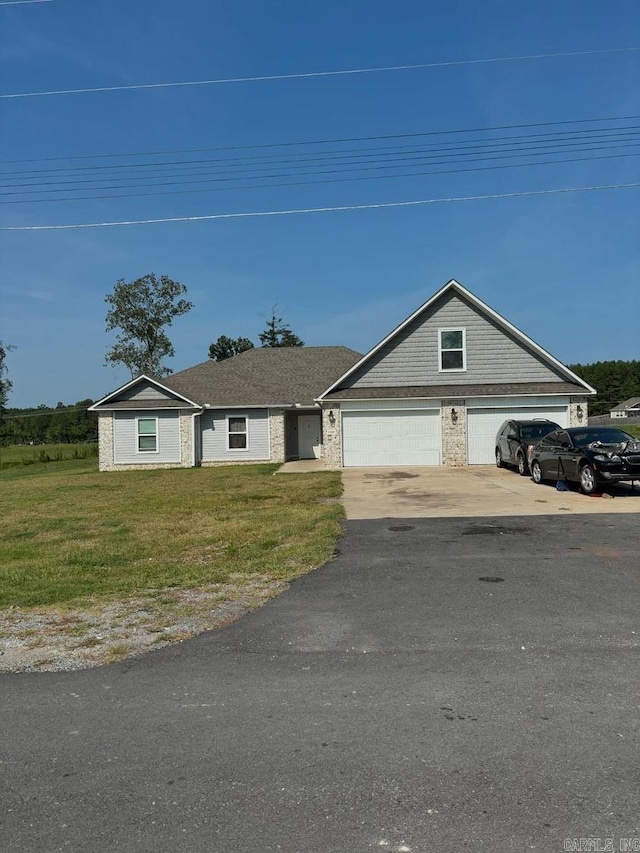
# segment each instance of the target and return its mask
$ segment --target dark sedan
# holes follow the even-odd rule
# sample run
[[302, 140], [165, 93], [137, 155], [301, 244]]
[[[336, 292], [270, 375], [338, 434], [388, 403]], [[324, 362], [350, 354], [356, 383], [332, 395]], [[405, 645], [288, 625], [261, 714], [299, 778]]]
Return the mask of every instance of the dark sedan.
[[546, 480], [578, 482], [585, 494], [592, 494], [604, 486], [623, 481], [640, 480], [640, 442], [622, 430], [610, 427], [574, 427], [554, 431], [529, 450], [529, 463], [532, 479], [539, 484]]
[[527, 457], [529, 447], [536, 444], [545, 436], [553, 431], [560, 429], [560, 425], [552, 421], [545, 419], [515, 420], [511, 419], [504, 422], [497, 433], [495, 452], [496, 465], [499, 469], [505, 465], [515, 465], [523, 477], [529, 472]]

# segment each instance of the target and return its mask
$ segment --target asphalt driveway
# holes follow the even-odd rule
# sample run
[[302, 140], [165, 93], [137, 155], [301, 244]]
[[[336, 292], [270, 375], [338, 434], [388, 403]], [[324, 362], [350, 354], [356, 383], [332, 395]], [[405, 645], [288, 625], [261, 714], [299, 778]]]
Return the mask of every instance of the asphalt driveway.
[[610, 513], [640, 513], [640, 482], [633, 488], [627, 483], [611, 487], [603, 497], [585, 496], [574, 483], [569, 484], [570, 491], [556, 491], [555, 484], [535, 485], [529, 477], [522, 477], [510, 469], [498, 469], [494, 466], [422, 467], [369, 468], [348, 468], [343, 470], [343, 501], [348, 519], [398, 518], [481, 517], [524, 515], [546, 515]]
[[433, 519], [349, 522], [336, 560], [295, 583], [287, 593], [229, 627], [119, 665], [72, 673], [0, 675], [2, 851], [139, 851], [337, 853], [348, 851], [563, 851], [566, 838], [640, 838], [638, 736], [638, 603], [637, 515], [571, 516], [557, 518]]

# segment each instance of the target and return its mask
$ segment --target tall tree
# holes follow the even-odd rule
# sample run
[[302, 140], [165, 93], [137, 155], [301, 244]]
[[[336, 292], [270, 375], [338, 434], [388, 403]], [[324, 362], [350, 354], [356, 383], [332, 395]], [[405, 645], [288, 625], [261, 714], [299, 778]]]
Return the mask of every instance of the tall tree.
[[209, 349], [209, 358], [215, 361], [221, 361], [248, 350], [254, 348], [254, 344], [250, 339], [243, 337], [239, 337], [235, 339], [222, 335], [215, 342], [210, 344]]
[[276, 316], [276, 310], [277, 306], [273, 306], [271, 316], [267, 322], [264, 330], [259, 336], [262, 347], [299, 347], [304, 346], [304, 342], [290, 330], [289, 326], [284, 322], [283, 318]]
[[106, 364], [123, 364], [131, 371], [132, 377], [142, 373], [158, 376], [168, 375], [172, 371], [163, 364], [163, 358], [174, 356], [174, 348], [164, 328], [172, 325], [175, 318], [186, 313], [193, 307], [192, 303], [180, 297], [187, 292], [186, 286], [163, 275], [158, 278], [151, 273], [128, 283], [122, 279], [118, 280], [112, 293], [106, 296], [105, 300], [110, 306], [106, 316], [106, 331], [120, 330], [115, 343], [106, 353]]
[[13, 347], [10, 345], [4, 345], [0, 340], [0, 419], [1, 421], [3, 409], [5, 409], [9, 394], [13, 386], [12, 382], [8, 377], [8, 369], [6, 365], [6, 355]]

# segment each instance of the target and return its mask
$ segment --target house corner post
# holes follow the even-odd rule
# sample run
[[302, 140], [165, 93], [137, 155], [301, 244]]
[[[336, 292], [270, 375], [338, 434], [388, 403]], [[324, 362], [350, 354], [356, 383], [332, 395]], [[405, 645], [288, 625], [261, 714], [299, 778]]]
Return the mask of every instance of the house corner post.
[[99, 471], [106, 471], [113, 470], [114, 466], [114, 439], [113, 416], [112, 412], [108, 411], [98, 412], [98, 442], [99, 464]]
[[194, 452], [193, 433], [193, 420], [191, 410], [180, 410], [179, 418], [180, 422], [180, 467], [193, 467]]
[[332, 404], [323, 404], [322, 415], [322, 456], [325, 468], [334, 470], [342, 468], [341, 437], [341, 417], [339, 404], [334, 403]]
[[285, 461], [285, 410], [281, 408], [269, 409], [269, 435], [270, 461], [280, 463]]
[[465, 400], [451, 400], [443, 399], [441, 403], [441, 421], [442, 465], [453, 467], [467, 465], [467, 412]]
[[588, 402], [586, 397], [571, 397], [569, 408], [569, 427], [588, 426]]

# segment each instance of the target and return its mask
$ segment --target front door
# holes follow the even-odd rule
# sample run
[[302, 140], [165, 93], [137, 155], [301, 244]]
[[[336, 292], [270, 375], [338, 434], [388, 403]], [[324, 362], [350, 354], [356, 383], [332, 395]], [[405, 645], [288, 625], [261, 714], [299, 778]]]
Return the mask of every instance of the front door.
[[319, 415], [298, 415], [298, 458], [305, 459], [320, 458], [321, 442], [321, 419]]

